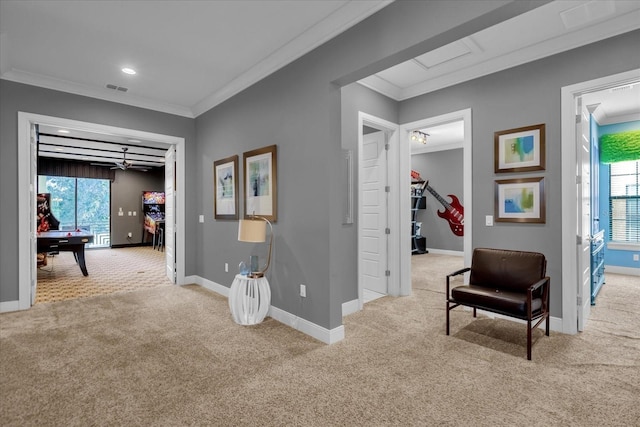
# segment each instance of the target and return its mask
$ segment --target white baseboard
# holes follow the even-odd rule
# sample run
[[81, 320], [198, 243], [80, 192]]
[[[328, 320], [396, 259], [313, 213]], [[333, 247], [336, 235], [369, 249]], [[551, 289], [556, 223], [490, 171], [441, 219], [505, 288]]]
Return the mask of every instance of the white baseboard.
[[228, 298], [229, 296], [230, 287], [228, 287], [198, 276], [189, 276], [185, 278], [185, 284], [196, 284], [219, 294], [224, 296]]
[[[332, 344], [344, 339], [344, 326], [342, 325], [331, 330], [325, 328], [276, 307], [271, 306], [267, 315], [284, 324], [327, 344]], [[229, 294], [230, 288], [199, 276], [189, 276], [185, 278], [185, 283], [193, 283], [215, 292], [228, 298]]]
[[[498, 318], [508, 320], [519, 323], [526, 324], [526, 320], [519, 319], [508, 316], [503, 315], [478, 309], [477, 312], [491, 318]], [[562, 318], [550, 316], [549, 319], [549, 326], [551, 331], [558, 332], [563, 332], [563, 327]], [[465, 310], [466, 309], [470, 311], [473, 309], [465, 306]], [[539, 326], [542, 327], [546, 324], [544, 322]]]
[[359, 300], [357, 299], [353, 299], [355, 300], [348, 301], [342, 304], [342, 315], [343, 317], [354, 313], [359, 311], [360, 309]]
[[[608, 273], [622, 274], [627, 275], [631, 275], [640, 276], [640, 268], [614, 266], [606, 265], [605, 263], [605, 274]], [[606, 281], [606, 276], [605, 279]]]
[[440, 249], [430, 248], [426, 248], [429, 253], [434, 254], [448, 255], [464, 257], [464, 252], [462, 251], [457, 251]]
[[0, 302], [0, 313], [18, 311], [20, 310], [20, 305], [18, 300], [16, 300], [12, 301]]
[[280, 322], [318, 340], [327, 344], [332, 344], [344, 339], [345, 335], [343, 324], [331, 330], [325, 328], [276, 307], [271, 306], [267, 315]]

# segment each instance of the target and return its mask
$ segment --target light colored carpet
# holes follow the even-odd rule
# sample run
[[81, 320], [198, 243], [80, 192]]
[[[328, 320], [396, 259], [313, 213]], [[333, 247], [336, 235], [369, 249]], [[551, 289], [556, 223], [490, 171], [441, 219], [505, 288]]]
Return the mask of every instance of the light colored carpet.
[[62, 252], [48, 258], [47, 265], [37, 270], [37, 277], [36, 304], [55, 302], [73, 299], [130, 291], [159, 286], [167, 286], [171, 284], [165, 273], [165, 253], [155, 250], [149, 246], [112, 249], [98, 249], [84, 250], [88, 276], [83, 276], [75, 260], [72, 252]]
[[460, 267], [460, 259], [430, 254], [413, 256], [414, 295], [401, 298], [384, 297], [366, 304], [363, 311], [345, 317], [346, 340], [328, 346], [270, 319], [256, 326], [238, 326], [231, 320], [227, 299], [198, 286], [164, 287], [35, 306], [30, 311], [0, 314], [0, 421], [6, 426], [175, 426], [188, 425], [233, 426], [625, 426], [640, 426], [640, 305], [637, 278], [608, 277], [586, 331], [574, 337], [552, 332], [550, 337], [536, 335], [532, 361], [526, 361], [526, 333], [524, 325], [481, 317], [474, 321], [470, 313], [458, 308], [452, 312], [452, 336], [444, 336], [444, 275]]

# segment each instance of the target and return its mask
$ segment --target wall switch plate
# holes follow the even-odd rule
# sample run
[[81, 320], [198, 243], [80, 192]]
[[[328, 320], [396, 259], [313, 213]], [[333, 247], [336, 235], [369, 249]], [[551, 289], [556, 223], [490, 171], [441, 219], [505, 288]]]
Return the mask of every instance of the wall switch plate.
[[228, 272], [229, 271], [229, 267], [228, 263], [225, 263], [225, 272]]
[[128, 211], [128, 216], [132, 216], [132, 212], [130, 211]]
[[487, 215], [485, 218], [485, 225], [488, 226], [493, 226], [494, 224], [494, 220], [492, 215]]
[[306, 297], [306, 286], [304, 284], [300, 284], [300, 296], [302, 297]]
[[137, 216], [137, 211], [133, 211], [133, 216]]
[[204, 223], [204, 215], [199, 215], [199, 221], [200, 223]]
[[640, 254], [634, 254], [633, 257], [633, 261], [640, 261]]

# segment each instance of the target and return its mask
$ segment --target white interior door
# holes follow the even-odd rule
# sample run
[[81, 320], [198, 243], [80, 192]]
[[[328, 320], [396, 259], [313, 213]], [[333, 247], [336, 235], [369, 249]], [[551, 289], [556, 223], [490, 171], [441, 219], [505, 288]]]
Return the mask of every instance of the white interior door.
[[165, 154], [165, 226], [164, 235], [166, 266], [166, 274], [172, 283], [176, 284], [175, 246], [175, 192], [175, 161], [176, 157], [175, 146], [172, 145]]
[[385, 136], [382, 131], [364, 135], [361, 156], [361, 185], [362, 191], [360, 195], [361, 219], [360, 229], [361, 235], [361, 246], [362, 263], [360, 272], [363, 289], [369, 290], [382, 294], [387, 294], [388, 236], [386, 232], [388, 214], [387, 189], [387, 154]]
[[591, 219], [591, 157], [590, 150], [591, 146], [590, 131], [590, 115], [586, 107], [582, 104], [582, 100], [578, 97], [577, 104], [578, 113], [576, 122], [576, 135], [578, 139], [577, 167], [577, 191], [578, 199], [577, 232], [578, 290], [577, 294], [578, 316], [578, 331], [583, 331], [590, 313], [591, 301], [591, 230], [592, 226]]

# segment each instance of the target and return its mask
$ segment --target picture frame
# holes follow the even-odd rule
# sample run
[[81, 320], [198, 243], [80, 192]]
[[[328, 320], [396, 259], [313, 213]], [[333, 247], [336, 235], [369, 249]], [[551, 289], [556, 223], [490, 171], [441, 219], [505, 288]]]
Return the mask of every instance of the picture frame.
[[214, 219], [238, 220], [239, 216], [239, 199], [238, 166], [239, 158], [237, 154], [229, 157], [215, 161], [214, 166]]
[[495, 173], [523, 172], [545, 170], [545, 141], [546, 127], [544, 123], [535, 125], [496, 132], [494, 134], [494, 167]]
[[253, 215], [261, 216], [272, 222], [277, 222], [277, 145], [272, 145], [243, 153], [244, 181], [244, 192], [245, 196], [244, 211], [244, 217], [249, 218]]
[[495, 222], [501, 222], [530, 223], [546, 223], [546, 209], [544, 187], [544, 177], [533, 177], [531, 178], [521, 178], [501, 180], [495, 180]]

